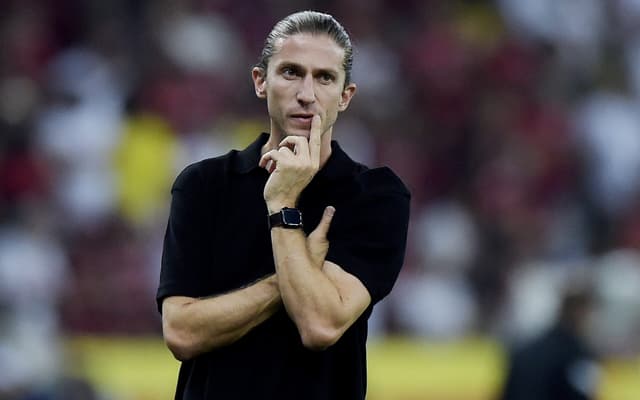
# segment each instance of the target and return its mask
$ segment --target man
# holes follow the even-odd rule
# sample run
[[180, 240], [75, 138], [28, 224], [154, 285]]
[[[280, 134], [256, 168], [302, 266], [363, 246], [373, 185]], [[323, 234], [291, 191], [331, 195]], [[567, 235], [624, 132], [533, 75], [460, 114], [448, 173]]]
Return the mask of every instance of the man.
[[589, 400], [597, 398], [600, 370], [598, 359], [586, 340], [590, 320], [596, 304], [596, 299], [590, 288], [577, 285], [564, 294], [557, 319], [551, 328], [518, 348], [512, 350], [509, 358], [507, 375], [499, 397], [502, 400]]
[[351, 81], [352, 47], [345, 29], [330, 15], [307, 11], [291, 15], [277, 23], [267, 38], [260, 63], [251, 71], [257, 97], [266, 99], [270, 120], [270, 134], [263, 134], [246, 149], [192, 164], [180, 174], [173, 186], [171, 212], [167, 228], [157, 300], [163, 316], [163, 334], [168, 347], [181, 363], [175, 399], [364, 399], [366, 391], [366, 354], [367, 320], [374, 304], [390, 292], [403, 262], [409, 214], [409, 193], [400, 180], [387, 168], [370, 169], [351, 160], [332, 138], [332, 131], [339, 112], [345, 111], [357, 88]]

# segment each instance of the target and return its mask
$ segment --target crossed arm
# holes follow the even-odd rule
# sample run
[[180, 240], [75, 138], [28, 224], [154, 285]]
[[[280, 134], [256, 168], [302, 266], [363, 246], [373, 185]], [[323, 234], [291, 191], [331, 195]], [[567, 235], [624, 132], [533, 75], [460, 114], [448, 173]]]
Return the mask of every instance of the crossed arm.
[[286, 310], [298, 328], [303, 344], [310, 349], [320, 350], [334, 344], [362, 313], [371, 301], [368, 291], [358, 279], [335, 264], [324, 260], [328, 246], [326, 235], [333, 211], [328, 207], [318, 227], [307, 238], [301, 230], [272, 229], [272, 238], [277, 273], [260, 280], [249, 286], [219, 296], [203, 298], [176, 296], [166, 298], [162, 304], [162, 317], [163, 333], [166, 344], [178, 360], [184, 361], [215, 348], [231, 344], [270, 317], [284, 304]]
[[280, 293], [285, 309], [296, 325], [304, 345], [311, 349], [320, 350], [333, 345], [364, 311], [372, 301], [369, 293], [362, 283], [354, 276], [348, 273], [336, 264], [325, 260], [328, 244], [326, 236], [334, 210], [328, 206], [317, 228], [307, 238], [302, 231], [282, 228], [273, 228], [271, 233], [273, 249]]
[[272, 275], [244, 288], [225, 294], [213, 297], [201, 298], [174, 296], [166, 298], [162, 304], [162, 320], [163, 336], [168, 347], [178, 360], [185, 361], [210, 350], [230, 344], [234, 342], [275, 313], [281, 305], [281, 301], [276, 276]]

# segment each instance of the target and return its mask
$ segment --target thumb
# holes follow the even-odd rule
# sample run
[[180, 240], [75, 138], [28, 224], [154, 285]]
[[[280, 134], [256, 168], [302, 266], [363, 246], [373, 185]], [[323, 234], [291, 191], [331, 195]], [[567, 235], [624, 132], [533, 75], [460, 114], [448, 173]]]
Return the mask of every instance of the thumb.
[[324, 239], [327, 235], [331, 224], [332, 219], [335, 213], [335, 208], [332, 206], [327, 206], [325, 209], [321, 219], [318, 225], [314, 231], [314, 236], [318, 235], [319, 237]]

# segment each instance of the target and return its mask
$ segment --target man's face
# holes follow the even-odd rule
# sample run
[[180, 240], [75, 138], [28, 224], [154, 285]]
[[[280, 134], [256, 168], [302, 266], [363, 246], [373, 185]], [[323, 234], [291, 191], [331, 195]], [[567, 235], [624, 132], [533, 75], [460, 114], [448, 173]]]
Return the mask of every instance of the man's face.
[[268, 110], [271, 121], [271, 134], [281, 138], [292, 135], [309, 137], [310, 128], [313, 115], [317, 114], [321, 117], [323, 134], [330, 132], [339, 112], [346, 109], [355, 91], [355, 85], [351, 84], [344, 88], [345, 72], [342, 66], [344, 50], [326, 34], [314, 35], [304, 33], [293, 35], [277, 43], [275, 54], [271, 57], [265, 77], [263, 70], [256, 68], [252, 71], [257, 97], [267, 98]]

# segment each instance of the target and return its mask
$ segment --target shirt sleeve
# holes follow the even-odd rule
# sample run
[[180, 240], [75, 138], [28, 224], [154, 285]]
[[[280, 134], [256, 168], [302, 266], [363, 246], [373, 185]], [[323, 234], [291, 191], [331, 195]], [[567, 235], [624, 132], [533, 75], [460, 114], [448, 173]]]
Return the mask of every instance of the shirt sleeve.
[[389, 168], [380, 168], [367, 171], [359, 177], [361, 192], [352, 202], [337, 209], [329, 234], [330, 247], [326, 259], [337, 264], [346, 271], [357, 277], [369, 291], [373, 305], [389, 294], [397, 278], [404, 261], [410, 209], [410, 194], [398, 177]]
[[206, 231], [206, 223], [210, 207], [205, 207], [204, 182], [197, 164], [186, 167], [176, 179], [171, 190], [172, 197], [169, 217], [165, 234], [161, 265], [160, 281], [156, 297], [157, 306], [160, 313], [164, 298], [174, 295], [197, 297], [203, 295], [203, 272], [211, 260], [204, 242], [205, 238], [210, 237]]

